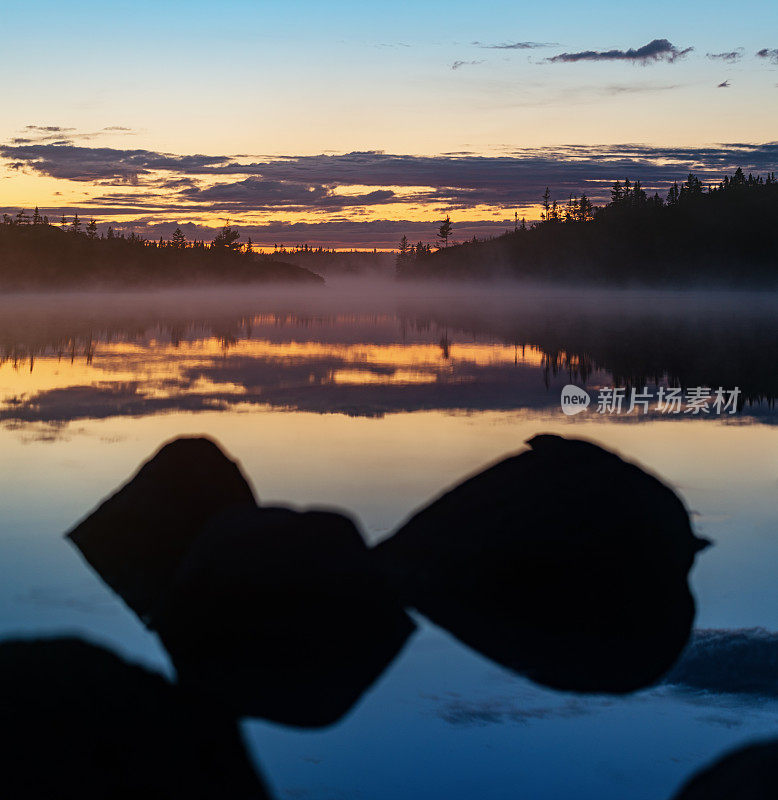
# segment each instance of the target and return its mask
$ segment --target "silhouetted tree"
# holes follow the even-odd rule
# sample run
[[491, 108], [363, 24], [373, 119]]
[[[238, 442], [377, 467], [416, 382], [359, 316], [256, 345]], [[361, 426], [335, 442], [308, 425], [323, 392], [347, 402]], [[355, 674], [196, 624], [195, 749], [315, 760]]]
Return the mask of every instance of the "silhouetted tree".
[[453, 230], [453, 226], [448, 215], [439, 228], [436, 236], [439, 241], [443, 242], [442, 248], [448, 247], [448, 242]]
[[547, 186], [544, 193], [542, 198], [543, 204], [543, 211], [541, 215], [541, 219], [545, 221], [549, 221], [549, 217], [551, 202], [551, 195], [549, 187]]
[[236, 229], [232, 228], [228, 225], [225, 225], [220, 232], [212, 241], [211, 246], [216, 249], [222, 249], [230, 251], [237, 251], [239, 248], [238, 239], [240, 238], [240, 234]]
[[171, 247], [178, 249], [183, 249], [186, 245], [186, 240], [185, 236], [179, 227], [177, 227], [172, 236], [171, 241]]
[[398, 246], [398, 252], [395, 261], [396, 271], [401, 272], [406, 267], [413, 254], [413, 246], [409, 244], [408, 240], [406, 235], [403, 235]]

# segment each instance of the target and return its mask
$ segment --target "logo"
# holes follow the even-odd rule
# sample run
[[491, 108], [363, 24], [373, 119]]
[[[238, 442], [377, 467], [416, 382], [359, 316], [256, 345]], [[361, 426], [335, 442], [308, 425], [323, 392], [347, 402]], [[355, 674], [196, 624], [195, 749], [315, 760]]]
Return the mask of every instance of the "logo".
[[579, 413], [585, 410], [589, 405], [591, 400], [590, 396], [586, 391], [575, 385], [569, 384], [562, 389], [561, 396], [561, 410], [567, 415], [571, 416]]

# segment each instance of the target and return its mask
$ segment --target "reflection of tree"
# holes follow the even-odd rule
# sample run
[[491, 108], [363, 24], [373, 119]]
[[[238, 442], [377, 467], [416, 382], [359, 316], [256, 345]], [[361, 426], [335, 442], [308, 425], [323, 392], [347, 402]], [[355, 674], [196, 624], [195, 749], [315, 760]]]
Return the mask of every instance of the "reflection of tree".
[[451, 342], [448, 336], [448, 332], [444, 332], [443, 336], [441, 337], [440, 344], [443, 359], [448, 360], [450, 357], [450, 350]]
[[[73, 313], [0, 306], [0, 363], [8, 362], [16, 368], [35, 369], [43, 357], [92, 362], [101, 347], [101, 368], [116, 369], [136, 369], [143, 360], [185, 363], [188, 356], [183, 344], [213, 340], [223, 365], [216, 369], [205, 360], [200, 374], [209, 382], [246, 386], [249, 391], [268, 391], [268, 402], [346, 406], [358, 395], [372, 398], [381, 393], [390, 408], [426, 406], [445, 378], [447, 395], [433, 402], [471, 407], [519, 406], [526, 401], [527, 392], [560, 381], [588, 383], [597, 372], [610, 375], [615, 385], [636, 387], [664, 382], [684, 386], [740, 387], [746, 403], [778, 398], [778, 319], [765, 295], [739, 303], [696, 305], [692, 295], [661, 303], [663, 310], [641, 306], [643, 295], [630, 306], [624, 293], [609, 300], [581, 295], [575, 308], [563, 297], [558, 302], [499, 298], [480, 303], [469, 297], [442, 301], [404, 300], [400, 315], [367, 315], [346, 317], [312, 311], [253, 314], [240, 305], [234, 313], [206, 311], [191, 317], [171, 311], [158, 315], [145, 309], [123, 315], [107, 309]], [[336, 359], [337, 350], [355, 341], [398, 348], [426, 342], [448, 365], [436, 381], [425, 387], [361, 388], [308, 380], [310, 374], [325, 375], [337, 369], [377, 369], [380, 362]], [[510, 377], [506, 360], [480, 365], [451, 360], [452, 342], [459, 332], [472, 343], [508, 345], [510, 368], [518, 377]], [[328, 343], [332, 353], [284, 356], [283, 343]], [[235, 346], [250, 339], [278, 342], [278, 350], [262, 356]], [[131, 357], [101, 345], [124, 342], [135, 344]], [[530, 362], [530, 372], [524, 359], [526, 347], [541, 350], [543, 360]], [[309, 397], [313, 386], [319, 387], [320, 397]], [[472, 391], [457, 384], [472, 381]], [[606, 304], [612, 301], [618, 306], [618, 313]]]

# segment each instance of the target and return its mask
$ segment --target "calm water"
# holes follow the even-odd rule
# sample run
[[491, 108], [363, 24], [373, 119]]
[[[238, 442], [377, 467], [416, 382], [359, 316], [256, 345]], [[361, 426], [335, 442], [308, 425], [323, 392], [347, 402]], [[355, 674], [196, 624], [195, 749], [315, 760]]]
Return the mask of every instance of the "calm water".
[[[257, 290], [168, 292], [145, 295], [16, 296], [0, 298], [0, 634], [77, 633], [168, 673], [170, 662], [157, 641], [61, 536], [165, 441], [180, 434], [206, 433], [241, 462], [261, 501], [345, 508], [358, 520], [367, 539], [377, 541], [443, 488], [510, 452], [539, 431], [589, 438], [642, 464], [672, 484], [694, 512], [697, 531], [717, 543], [701, 555], [692, 574], [700, 628], [778, 630], [778, 509], [778, 429], [772, 401], [778, 393], [778, 295], [516, 290], [420, 290], [355, 283], [295, 294]], [[692, 771], [734, 746], [778, 731], [778, 701], [714, 693], [696, 694], [665, 685], [623, 698], [575, 695], [546, 690], [499, 668], [419, 618], [420, 629], [389, 669], [344, 719], [323, 731], [299, 731], [255, 720], [243, 722], [246, 739], [275, 797], [296, 798], [658, 798], [667, 798]], [[594, 404], [580, 416], [566, 417], [559, 408], [560, 389], [571, 381], [596, 393], [607, 386], [672, 384], [740, 388], [746, 403], [736, 415], [598, 414]]]

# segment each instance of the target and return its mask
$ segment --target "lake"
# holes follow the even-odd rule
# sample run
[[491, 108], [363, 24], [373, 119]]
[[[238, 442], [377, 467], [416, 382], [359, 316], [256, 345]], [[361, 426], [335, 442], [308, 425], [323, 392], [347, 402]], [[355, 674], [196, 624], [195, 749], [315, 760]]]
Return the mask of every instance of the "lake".
[[[699, 556], [691, 576], [699, 629], [778, 631], [778, 511], [774, 505], [778, 483], [778, 295], [769, 293], [686, 292], [527, 287], [407, 286], [354, 279], [306, 289], [224, 288], [156, 292], [6, 295], [0, 299], [0, 635], [76, 633], [170, 676], [172, 667], [159, 641], [109, 589], [62, 536], [167, 440], [183, 434], [206, 434], [240, 462], [262, 502], [346, 509], [371, 544], [383, 539], [414, 511], [451, 485], [521, 447], [539, 431], [590, 439], [665, 479], [692, 511], [695, 530], [715, 543]], [[396, 659], [344, 718], [324, 729], [300, 730], [252, 718], [241, 723], [252, 756], [276, 798], [495, 798], [668, 798], [693, 772], [733, 747], [773, 735], [778, 727], [778, 693], [693, 692], [668, 683], [625, 696], [574, 694], [544, 688], [491, 662], [416, 614], [418, 629]], [[659, 410], [656, 399], [662, 387], [738, 390], [736, 412]], [[592, 403], [578, 415], [563, 414], [559, 395], [568, 383], [588, 391]], [[610, 387], [626, 390], [622, 410], [598, 408]], [[632, 388], [654, 398], [627, 413]]]

